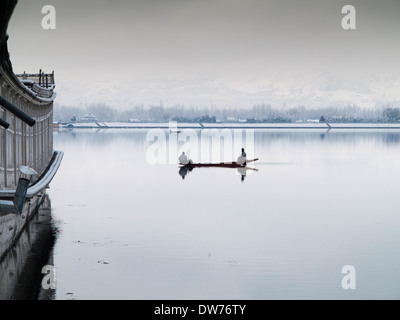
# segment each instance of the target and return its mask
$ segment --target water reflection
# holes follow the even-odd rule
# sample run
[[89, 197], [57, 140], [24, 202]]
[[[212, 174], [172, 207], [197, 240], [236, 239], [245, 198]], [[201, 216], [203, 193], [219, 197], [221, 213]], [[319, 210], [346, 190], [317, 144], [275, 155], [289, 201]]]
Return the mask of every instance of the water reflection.
[[[247, 175], [247, 171], [249, 170], [254, 171], [258, 171], [258, 169], [249, 167], [237, 167], [236, 170], [237, 172], [240, 176], [240, 181], [243, 183]], [[196, 166], [192, 166], [189, 165], [185, 166], [180, 167], [178, 172], [179, 174], [182, 178], [182, 180], [185, 180], [186, 176], [191, 172], [192, 172], [195, 167]], [[221, 168], [226, 168], [233, 169], [231, 167], [223, 167]], [[217, 169], [219, 168], [215, 168], [213, 169]], [[212, 167], [212, 165], [209, 166]], [[197, 168], [200, 169], [202, 168]]]
[[247, 176], [247, 172], [250, 171], [257, 171], [255, 172], [259, 171], [258, 169], [250, 167], [238, 167], [237, 169], [237, 173], [239, 174], [241, 178], [241, 182], [245, 182], [244, 181]]
[[188, 173], [192, 171], [193, 169], [193, 167], [190, 167], [184, 166], [179, 169], [179, 174], [182, 178], [184, 180]]
[[[60, 130], [55, 136], [55, 147], [66, 152], [62, 169], [52, 184], [51, 194], [57, 219], [63, 221], [63, 235], [58, 237], [55, 256], [58, 273], [56, 299], [66, 299], [72, 292], [76, 299], [316, 299], [354, 299], [395, 298], [399, 296], [400, 240], [399, 236], [398, 189], [400, 170], [400, 130], [256, 130], [254, 134], [254, 154], [261, 159], [253, 166], [261, 170], [252, 176], [248, 170], [215, 168], [179, 168], [175, 165], [149, 164], [146, 157], [149, 144], [146, 140], [147, 130], [109, 130], [99, 132], [80, 130], [69, 132]], [[341, 283], [344, 276], [341, 272], [344, 265], [353, 265], [357, 271], [357, 290], [343, 290]], [[191, 149], [190, 156], [198, 161]], [[178, 149], [186, 142], [179, 142]]]
[[325, 138], [329, 133], [331, 129], [330, 127], [326, 132], [322, 133], [320, 137], [321, 137], [321, 140], [325, 139]]
[[28, 223], [14, 246], [0, 262], [0, 300], [46, 300], [53, 299], [55, 293], [54, 290], [43, 290], [41, 284], [43, 276], [41, 273], [43, 267], [47, 265], [54, 265], [53, 260], [53, 248], [56, 237], [56, 230], [52, 222], [51, 213], [51, 202], [47, 194], [45, 197], [37, 212]]
[[247, 174], [247, 172], [245, 168], [237, 168], [237, 170], [241, 177], [241, 181], [244, 182], [244, 180]]

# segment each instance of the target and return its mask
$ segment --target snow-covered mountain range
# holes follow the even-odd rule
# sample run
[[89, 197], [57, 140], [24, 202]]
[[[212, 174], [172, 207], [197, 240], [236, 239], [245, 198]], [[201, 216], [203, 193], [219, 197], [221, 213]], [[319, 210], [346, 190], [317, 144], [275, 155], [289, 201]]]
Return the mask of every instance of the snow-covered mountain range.
[[290, 78], [247, 79], [231, 78], [227, 79], [207, 77], [195, 79], [170, 79], [161, 77], [157, 79], [134, 79], [111, 83], [107, 81], [95, 80], [80, 83], [59, 81], [57, 88], [59, 105], [67, 105], [82, 106], [95, 103], [103, 103], [112, 107], [124, 109], [137, 105], [158, 105], [162, 104], [167, 107], [179, 104], [188, 106], [211, 107], [251, 107], [256, 104], [266, 103], [274, 107], [291, 107], [304, 106], [308, 108], [314, 108], [334, 106], [344, 106], [356, 104], [361, 107], [371, 107], [389, 104], [400, 106], [400, 76], [387, 75], [383, 76], [371, 75], [337, 76], [325, 74], [305, 76], [294, 76]]

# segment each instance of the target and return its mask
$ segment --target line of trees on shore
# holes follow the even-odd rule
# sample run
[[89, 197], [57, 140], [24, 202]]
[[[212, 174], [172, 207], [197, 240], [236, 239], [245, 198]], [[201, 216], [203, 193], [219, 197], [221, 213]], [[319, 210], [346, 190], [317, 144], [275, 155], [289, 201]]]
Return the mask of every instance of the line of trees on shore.
[[235, 109], [211, 107], [210, 108], [188, 107], [181, 105], [176, 105], [171, 107], [138, 105], [126, 110], [122, 110], [103, 104], [92, 104], [82, 108], [67, 106], [56, 105], [54, 111], [54, 121], [59, 122], [65, 122], [78, 121], [88, 113], [96, 117], [98, 121], [143, 122], [168, 122], [168, 121], [205, 123], [222, 122], [272, 123], [318, 122], [363, 123], [387, 123], [400, 122], [400, 108], [390, 105], [378, 106], [374, 108], [362, 108], [356, 105], [350, 105], [343, 107], [328, 107], [317, 109], [308, 109], [303, 106], [292, 108], [275, 108], [268, 104], [261, 104], [255, 105], [251, 108], [245, 108]]

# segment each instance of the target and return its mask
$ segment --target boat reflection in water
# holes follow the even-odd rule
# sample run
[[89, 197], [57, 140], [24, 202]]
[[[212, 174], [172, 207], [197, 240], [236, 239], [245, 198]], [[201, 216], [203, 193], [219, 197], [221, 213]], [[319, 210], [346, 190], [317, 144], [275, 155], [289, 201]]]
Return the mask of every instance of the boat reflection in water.
[[179, 174], [184, 180], [186, 176], [187, 176], [187, 174], [193, 170], [193, 167], [189, 166], [181, 166], [179, 170]]
[[42, 282], [45, 274], [42, 274], [43, 267], [48, 265], [53, 266], [53, 249], [56, 237], [57, 231], [52, 222], [51, 215], [51, 203], [48, 195], [46, 193], [40, 205], [30, 221], [26, 225], [20, 236], [13, 246], [3, 258], [0, 262], [0, 300], [52, 300], [55, 294], [55, 290], [49, 289], [45, 290], [42, 286]]
[[243, 183], [247, 175], [247, 171], [250, 170], [254, 171], [258, 171], [258, 169], [246, 166], [238, 166], [234, 163], [232, 164], [195, 164], [181, 165], [179, 169], [179, 174], [182, 178], [184, 180], [188, 174], [188, 173], [193, 171], [194, 168], [203, 168], [205, 167], [210, 168], [214, 167], [215, 168], [235, 168], [240, 176], [241, 176], [241, 180]]

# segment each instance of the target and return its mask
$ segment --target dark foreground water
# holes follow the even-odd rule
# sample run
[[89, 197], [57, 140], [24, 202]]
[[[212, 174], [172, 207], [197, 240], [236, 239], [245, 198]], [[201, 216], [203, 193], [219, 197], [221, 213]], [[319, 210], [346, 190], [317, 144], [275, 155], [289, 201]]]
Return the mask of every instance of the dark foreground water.
[[[53, 253], [53, 249], [57, 236], [58, 231], [52, 218], [50, 198], [45, 194], [43, 201], [37, 211], [21, 234], [19, 239], [13, 247], [8, 253], [0, 262], [0, 300], [50, 300], [55, 298], [55, 290], [46, 285], [42, 285], [48, 278], [44, 278], [46, 271], [42, 268], [49, 266], [54, 266]], [[50, 278], [54, 279], [54, 275]]]
[[[196, 168], [189, 172], [180, 172], [177, 164], [151, 164], [155, 157], [148, 154], [152, 147], [146, 130], [111, 130], [87, 130], [59, 131], [54, 133], [55, 148], [66, 152], [61, 167], [51, 185], [52, 215], [59, 232], [54, 249], [54, 263], [57, 273], [54, 299], [322, 299], [398, 299], [400, 295], [400, 196], [400, 131], [348, 130], [257, 130], [254, 134], [254, 145], [247, 148], [260, 161], [245, 172], [224, 168]], [[201, 132], [196, 132], [201, 141]]]

